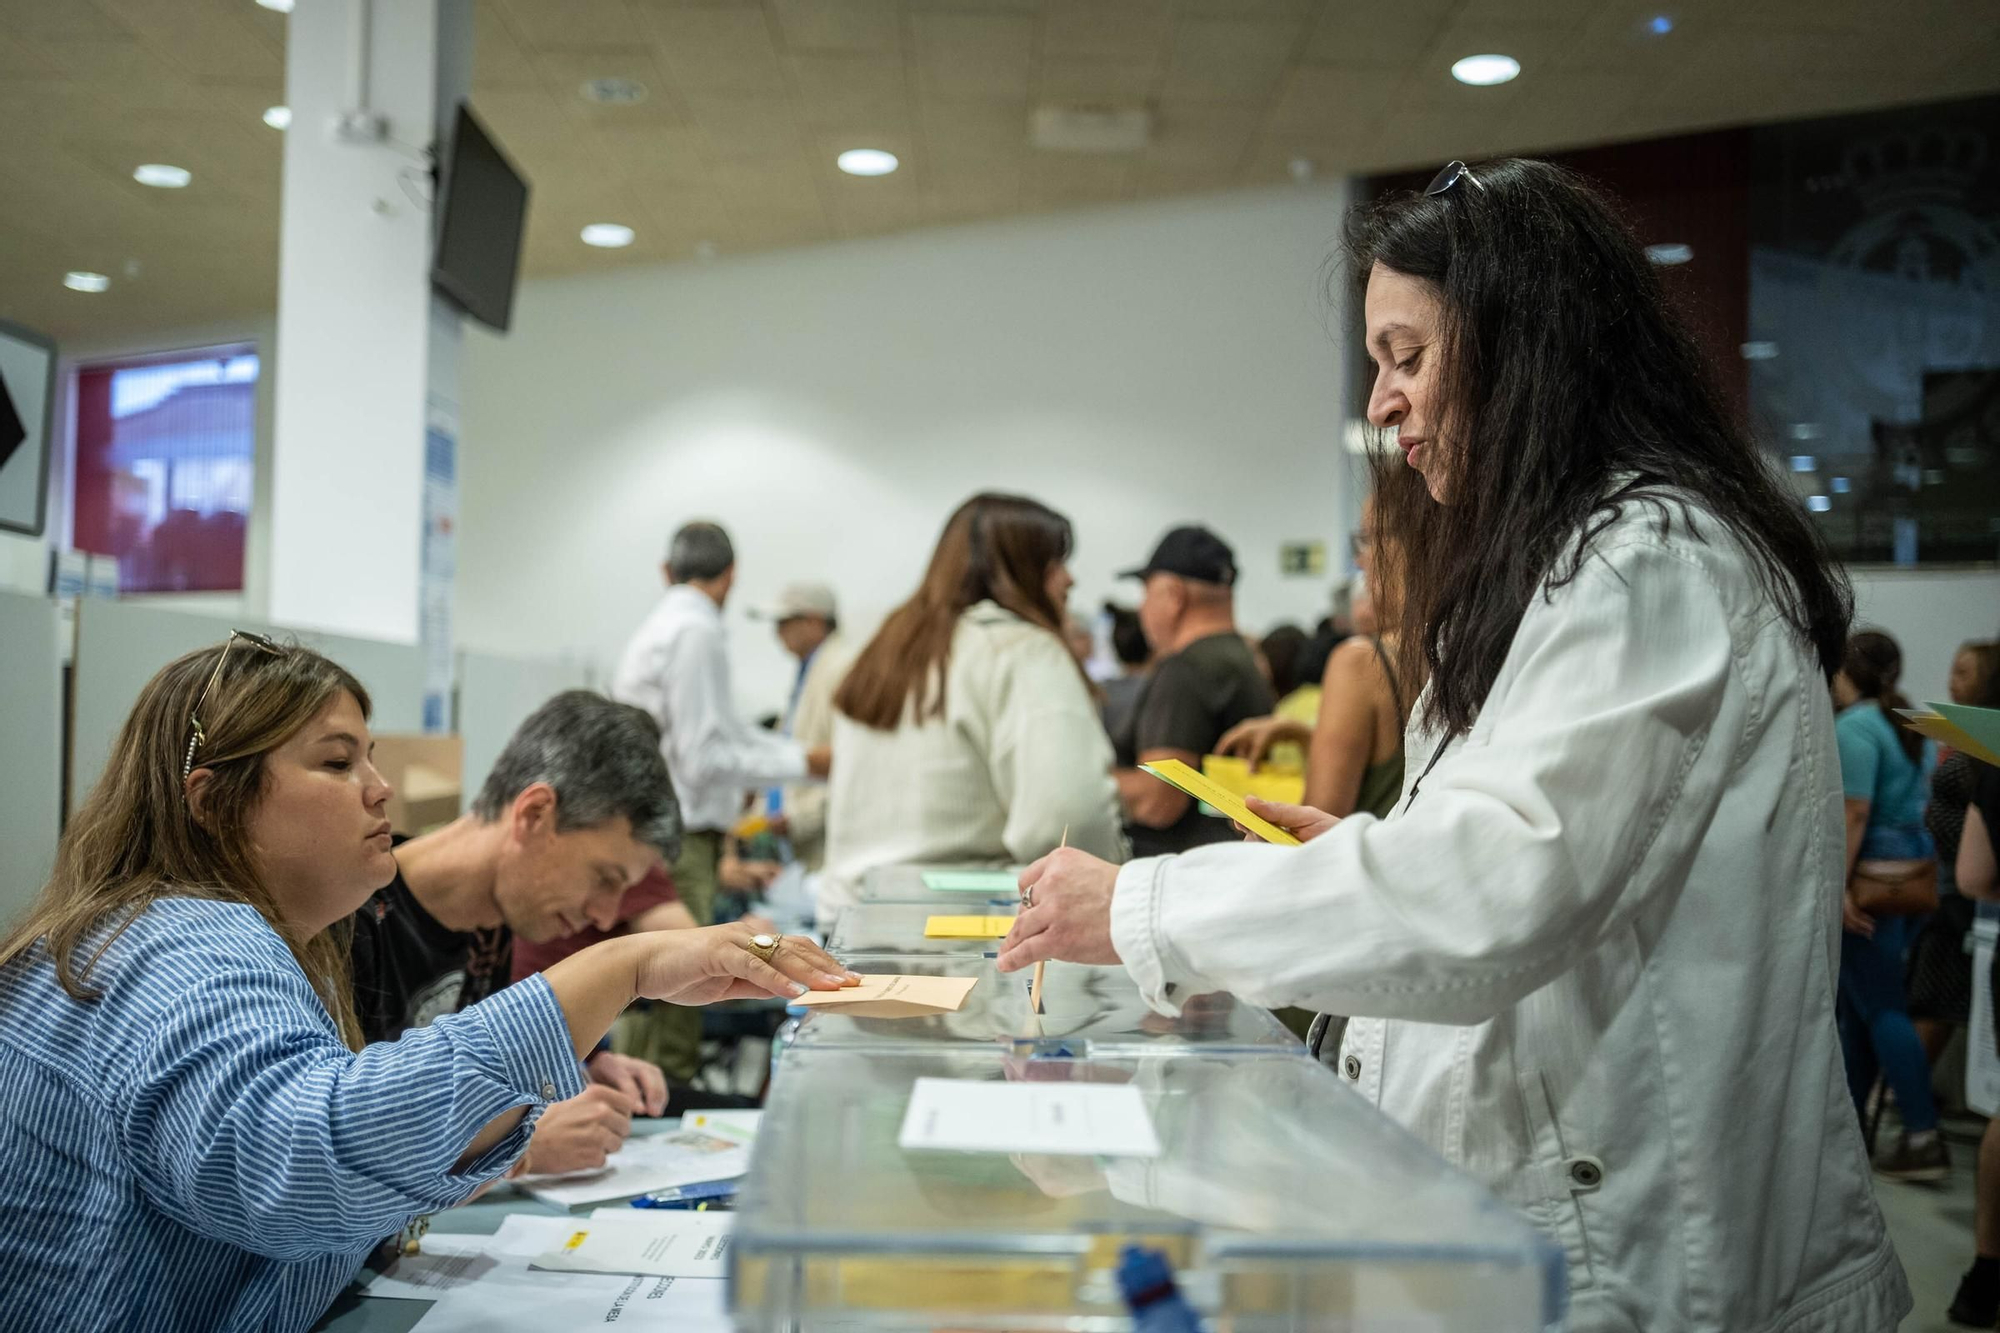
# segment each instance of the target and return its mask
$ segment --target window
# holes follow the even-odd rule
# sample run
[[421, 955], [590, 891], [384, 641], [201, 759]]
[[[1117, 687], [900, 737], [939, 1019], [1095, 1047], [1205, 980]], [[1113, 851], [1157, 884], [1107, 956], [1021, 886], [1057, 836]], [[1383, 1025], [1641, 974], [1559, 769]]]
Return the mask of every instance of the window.
[[240, 346], [80, 368], [75, 377], [75, 461], [71, 542], [77, 549], [118, 558], [120, 593], [242, 590], [246, 527], [252, 499], [258, 358], [253, 348]]

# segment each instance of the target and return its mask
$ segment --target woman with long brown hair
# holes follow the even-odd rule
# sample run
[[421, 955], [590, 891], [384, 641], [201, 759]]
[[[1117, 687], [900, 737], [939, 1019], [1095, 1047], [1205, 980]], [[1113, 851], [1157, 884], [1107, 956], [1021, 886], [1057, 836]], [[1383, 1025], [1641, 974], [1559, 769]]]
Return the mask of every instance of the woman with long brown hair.
[[513, 1166], [544, 1107], [583, 1090], [579, 1062], [635, 997], [689, 1003], [837, 988], [845, 979], [833, 961], [807, 942], [753, 937], [742, 927], [652, 933], [603, 943], [398, 1041], [359, 1049], [341, 923], [395, 874], [384, 807], [392, 791], [372, 763], [366, 689], [341, 667], [312, 651], [236, 631], [225, 643], [178, 658], [144, 686], [99, 783], [65, 830], [50, 883], [0, 946], [0, 1237], [10, 1327], [308, 1329], [376, 1244], [419, 1215], [455, 1205]]
[[827, 867], [819, 904], [823, 924], [851, 901], [854, 888], [869, 869], [888, 864], [1019, 863], [1053, 849], [1068, 829], [1069, 843], [1114, 860], [1123, 860], [1110, 748], [1084, 678], [1062, 637], [1073, 535], [1068, 519], [1030, 498], [983, 492], [960, 505], [944, 527], [921, 585], [888, 619], [856, 660], [837, 694]]

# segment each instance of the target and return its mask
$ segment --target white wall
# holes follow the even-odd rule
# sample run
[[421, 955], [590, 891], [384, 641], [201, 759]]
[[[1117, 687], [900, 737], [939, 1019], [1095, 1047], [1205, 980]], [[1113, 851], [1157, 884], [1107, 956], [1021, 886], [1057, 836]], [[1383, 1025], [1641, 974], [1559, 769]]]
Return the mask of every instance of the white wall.
[[[519, 654], [574, 650], [609, 663], [660, 591], [658, 567], [669, 531], [689, 517], [715, 517], [731, 529], [740, 552], [739, 602], [753, 604], [793, 578], [821, 578], [836, 586], [850, 627], [863, 633], [912, 590], [948, 511], [979, 488], [1024, 490], [1069, 514], [1078, 530], [1076, 609], [1138, 589], [1112, 575], [1143, 560], [1160, 532], [1177, 521], [1207, 520], [1238, 548], [1241, 620], [1250, 628], [1322, 615], [1330, 579], [1282, 579], [1276, 571], [1280, 541], [1323, 539], [1333, 571], [1345, 566], [1347, 461], [1339, 446], [1341, 356], [1322, 285], [1345, 197], [1338, 186], [1311, 186], [951, 229], [722, 262], [525, 283], [507, 339], [469, 332], [465, 354], [457, 617], [462, 646]], [[748, 712], [779, 706], [788, 666], [766, 628], [731, 606], [739, 700]]]
[[2000, 571], [1985, 569], [1915, 571], [1876, 566], [1850, 570], [1856, 598], [1855, 626], [1883, 629], [1896, 639], [1904, 654], [1901, 691], [1916, 703], [1947, 701], [1946, 684], [1952, 658], [1962, 641], [2000, 638]]

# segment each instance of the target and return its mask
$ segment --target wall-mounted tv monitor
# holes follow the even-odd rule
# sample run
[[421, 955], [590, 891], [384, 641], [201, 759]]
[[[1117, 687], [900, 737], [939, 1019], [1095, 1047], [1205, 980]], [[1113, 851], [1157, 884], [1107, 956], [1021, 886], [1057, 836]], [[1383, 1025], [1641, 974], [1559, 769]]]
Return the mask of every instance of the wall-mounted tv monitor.
[[439, 182], [436, 211], [438, 220], [432, 275], [433, 286], [468, 315], [500, 332], [509, 328], [530, 186], [465, 105], [461, 102]]

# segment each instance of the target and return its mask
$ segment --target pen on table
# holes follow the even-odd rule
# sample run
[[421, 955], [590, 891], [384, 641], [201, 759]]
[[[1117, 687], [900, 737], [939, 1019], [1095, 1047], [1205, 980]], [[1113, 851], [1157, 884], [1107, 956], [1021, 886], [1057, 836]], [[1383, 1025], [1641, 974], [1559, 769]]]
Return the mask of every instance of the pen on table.
[[[1031, 982], [1031, 1007], [1036, 1014], [1042, 1013], [1042, 988], [1046, 964], [1046, 959], [1036, 963]], [[1066, 848], [1068, 828], [1066, 824], [1058, 850]]]

